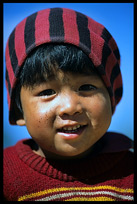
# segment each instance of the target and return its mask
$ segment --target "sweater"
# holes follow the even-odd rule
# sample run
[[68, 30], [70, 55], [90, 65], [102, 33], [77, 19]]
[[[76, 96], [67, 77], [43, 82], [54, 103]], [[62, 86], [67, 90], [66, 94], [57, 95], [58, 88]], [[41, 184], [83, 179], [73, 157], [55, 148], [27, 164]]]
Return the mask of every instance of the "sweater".
[[91, 153], [82, 159], [70, 160], [55, 160], [43, 157], [33, 152], [32, 147], [35, 143], [32, 139], [26, 139], [18, 141], [16, 145], [6, 148], [4, 151], [3, 185], [4, 199], [10, 201], [133, 201], [133, 152], [129, 151], [132, 146], [131, 141], [129, 138], [121, 134], [108, 132], [101, 139], [101, 144], [95, 154]]

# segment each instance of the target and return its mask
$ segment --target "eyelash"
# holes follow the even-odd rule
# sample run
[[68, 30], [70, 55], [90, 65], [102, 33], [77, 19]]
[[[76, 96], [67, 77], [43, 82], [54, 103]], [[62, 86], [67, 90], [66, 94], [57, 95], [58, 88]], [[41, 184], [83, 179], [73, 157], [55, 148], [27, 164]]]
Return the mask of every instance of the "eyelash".
[[37, 95], [39, 96], [50, 96], [55, 94], [56, 92], [52, 89], [48, 89], [44, 90]]
[[[92, 91], [97, 89], [98, 88], [90, 84], [85, 84], [81, 86], [80, 87], [78, 90], [78, 91], [83, 92], [88, 91], [86, 92]], [[40, 96], [45, 96], [49, 97], [57, 93], [52, 89], [47, 89], [42, 91], [37, 95]]]
[[85, 84], [81, 86], [80, 85], [79, 91], [91, 91], [96, 89], [98, 88], [90, 84]]

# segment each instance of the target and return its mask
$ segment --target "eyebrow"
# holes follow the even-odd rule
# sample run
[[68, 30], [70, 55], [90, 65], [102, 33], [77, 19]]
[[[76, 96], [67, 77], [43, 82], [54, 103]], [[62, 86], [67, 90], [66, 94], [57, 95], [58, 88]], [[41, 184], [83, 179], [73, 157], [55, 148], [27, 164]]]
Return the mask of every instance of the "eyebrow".
[[89, 72], [91, 73], [80, 73], [81, 76], [85, 77], [89, 77], [93, 78], [93, 76], [95, 80], [96, 79], [100, 78], [99, 74], [97, 72], [93, 71]]
[[[94, 79], [96, 79], [100, 78], [98, 74], [94, 71], [92, 71], [89, 73], [84, 72], [86, 73], [81, 73], [75, 72], [77, 73], [73, 72], [71, 73], [70, 71], [70, 73], [77, 76], [78, 75], [81, 77], [94, 77]], [[57, 75], [53, 74], [50, 75], [46, 77], [45, 76], [45, 80], [42, 80], [41, 83], [52, 81], [57, 80], [58, 81], [59, 80]], [[63, 77], [63, 82], [67, 82], [68, 81], [68, 77]]]
[[[51, 74], [43, 76], [40, 80], [35, 82], [32, 87], [31, 85], [30, 88], [32, 89], [36, 88], [34, 87], [41, 85], [39, 84], [47, 83], [53, 81], [59, 81], [59, 79], [57, 75], [54, 74], [56, 73], [51, 73]], [[93, 78], [94, 76], [94, 79], [98, 79], [100, 78], [96, 71], [90, 70], [92, 71], [88, 73], [86, 72], [80, 72], [82, 73], [78, 72], [69, 72], [69, 71], [67, 72], [77, 76], [78, 75], [82, 77], [89, 77]], [[63, 77], [63, 82], [67, 82], [69, 81], [68, 77]]]
[[45, 78], [45, 82], [47, 82], [51, 80], [55, 80], [57, 77], [53, 74], [51, 75], [50, 75], [46, 77]]

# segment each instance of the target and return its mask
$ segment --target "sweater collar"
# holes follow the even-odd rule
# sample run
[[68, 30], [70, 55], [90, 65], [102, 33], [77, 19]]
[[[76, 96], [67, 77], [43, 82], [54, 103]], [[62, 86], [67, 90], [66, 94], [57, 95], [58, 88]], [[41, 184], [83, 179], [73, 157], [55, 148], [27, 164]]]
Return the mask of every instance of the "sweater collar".
[[[93, 155], [89, 154], [86, 158], [82, 159], [73, 160], [65, 161], [63, 160], [59, 161], [42, 157], [33, 152], [31, 146], [32, 142], [34, 145], [35, 143], [32, 139], [24, 140], [19, 141], [16, 145], [16, 150], [21, 160], [27, 165], [31, 168], [42, 174], [44, 174], [50, 177], [61, 180], [66, 181], [78, 180], [87, 179], [92, 177], [96, 177], [114, 167], [123, 157], [127, 149], [131, 148], [131, 141], [127, 137], [119, 135], [119, 137], [111, 134], [111, 139], [109, 134], [105, 134], [102, 139], [101, 143], [104, 146], [100, 146], [100, 151], [97, 152]], [[116, 140], [119, 139], [117, 143], [119, 144], [119, 140], [121, 145], [117, 145], [116, 144]]]

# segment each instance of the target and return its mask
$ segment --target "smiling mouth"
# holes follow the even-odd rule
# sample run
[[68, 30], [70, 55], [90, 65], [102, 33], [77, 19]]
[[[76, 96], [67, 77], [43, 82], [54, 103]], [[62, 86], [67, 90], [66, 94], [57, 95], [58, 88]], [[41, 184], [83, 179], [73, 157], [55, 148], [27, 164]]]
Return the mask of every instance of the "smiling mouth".
[[58, 132], [72, 134], [77, 134], [83, 130], [84, 130], [87, 125], [75, 125], [77, 126], [69, 127], [64, 127], [60, 129], [58, 129]]

